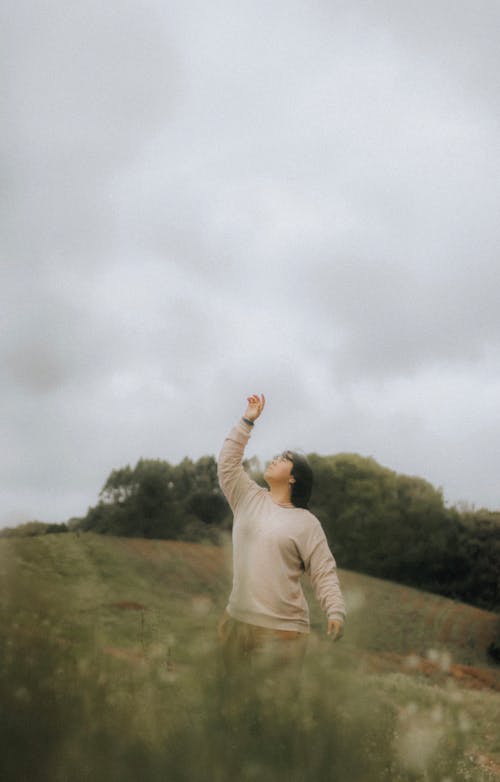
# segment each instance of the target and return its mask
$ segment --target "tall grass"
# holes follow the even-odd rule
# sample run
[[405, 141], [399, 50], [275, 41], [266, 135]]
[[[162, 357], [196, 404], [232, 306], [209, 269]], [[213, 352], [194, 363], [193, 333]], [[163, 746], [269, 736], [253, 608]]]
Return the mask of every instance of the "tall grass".
[[[192, 664], [179, 673], [168, 662], [167, 649], [158, 646], [144, 662], [135, 663], [101, 655], [82, 654], [74, 647], [65, 648], [49, 637], [32, 639], [29, 644], [2, 643], [0, 694], [2, 706], [1, 745], [1, 777], [4, 782], [27, 780], [58, 782], [94, 780], [197, 782], [206, 779], [223, 782], [236, 779], [284, 782], [355, 780], [359, 782], [474, 780], [489, 779], [488, 775], [464, 763], [464, 744], [467, 734], [463, 705], [452, 700], [410, 696], [403, 707], [381, 687], [379, 677], [362, 678], [339, 667], [331, 648], [325, 644], [306, 659], [299, 682], [288, 674], [262, 665], [230, 685], [224, 675], [216, 644], [193, 649]], [[406, 687], [402, 680], [399, 700]]]
[[[476, 728], [458, 689], [435, 688], [401, 674], [363, 675], [350, 657], [356, 650], [312, 636], [300, 677], [264, 658], [232, 680], [225, 675], [215, 631], [216, 611], [204, 609], [212, 603], [178, 601], [176, 617], [162, 620], [160, 613], [122, 612], [116, 622], [106, 606], [92, 628], [92, 613], [80, 614], [69, 599], [71, 589], [56, 588], [57, 577], [47, 578], [36, 546], [27, 571], [13, 556], [1, 564], [7, 576], [0, 598], [2, 629], [0, 636], [0, 779], [4, 782], [138, 782], [207, 782], [251, 781], [284, 782], [484, 782], [495, 778], [464, 753]], [[129, 632], [128, 657], [105, 652], [111, 642], [120, 643]], [[122, 587], [127, 580], [117, 561], [103, 559]], [[62, 572], [83, 567], [76, 557], [70, 566], [70, 559], [52, 564]], [[86, 571], [88, 594], [100, 600], [98, 588]]]

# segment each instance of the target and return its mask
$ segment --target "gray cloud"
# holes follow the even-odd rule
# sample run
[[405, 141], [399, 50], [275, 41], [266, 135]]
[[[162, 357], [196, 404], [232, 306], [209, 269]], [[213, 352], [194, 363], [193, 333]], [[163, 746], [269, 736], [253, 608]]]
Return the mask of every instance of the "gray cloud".
[[250, 445], [262, 459], [285, 446], [326, 453], [344, 450], [368, 453], [393, 468], [422, 475], [445, 489], [446, 498], [498, 505], [500, 501], [492, 468], [498, 417], [490, 396], [498, 387], [499, 314], [496, 299], [499, 172], [497, 4], [398, 3], [387, 0], [360, 6], [344, 3], [274, 3], [263, 10], [254, 4], [156, 2], [77, 6], [53, 1], [47, 5], [9, 3], [1, 48], [10, 110], [0, 137], [5, 172], [2, 214], [0, 345], [3, 433], [1, 525], [27, 517], [61, 518], [85, 512], [112, 468], [149, 455], [175, 460], [215, 452], [249, 392], [267, 392], [266, 418]]
[[132, 2], [102, 5], [96, 2], [63, 4], [53, 0], [49, 4], [9, 3], [3, 30], [2, 54], [8, 111], [2, 132], [2, 146], [9, 189], [3, 212], [3, 232], [7, 247], [20, 259], [32, 264], [43, 262], [45, 253], [71, 254], [71, 262], [83, 255], [87, 264], [98, 247], [109, 243], [113, 214], [106, 195], [107, 176], [137, 153], [142, 143], [170, 118], [179, 86], [180, 75], [175, 54], [165, 29], [151, 6], [146, 13]]

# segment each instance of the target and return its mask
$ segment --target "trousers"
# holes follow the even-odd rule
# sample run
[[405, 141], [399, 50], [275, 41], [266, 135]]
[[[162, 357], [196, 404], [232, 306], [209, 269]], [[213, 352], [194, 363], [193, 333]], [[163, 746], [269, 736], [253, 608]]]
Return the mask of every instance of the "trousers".
[[257, 626], [236, 620], [225, 611], [218, 624], [217, 632], [225, 668], [228, 674], [237, 673], [255, 667], [267, 666], [274, 669], [292, 669], [299, 673], [307, 648], [308, 634], [299, 631], [279, 630]]
[[292, 719], [293, 708], [300, 694], [302, 664], [307, 648], [308, 634], [296, 631], [275, 630], [242, 622], [233, 618], [225, 610], [216, 628], [220, 650], [221, 677], [220, 682], [220, 713], [225, 725], [225, 729], [232, 734], [248, 729], [253, 733], [262, 734], [264, 723], [273, 724], [286, 713]]

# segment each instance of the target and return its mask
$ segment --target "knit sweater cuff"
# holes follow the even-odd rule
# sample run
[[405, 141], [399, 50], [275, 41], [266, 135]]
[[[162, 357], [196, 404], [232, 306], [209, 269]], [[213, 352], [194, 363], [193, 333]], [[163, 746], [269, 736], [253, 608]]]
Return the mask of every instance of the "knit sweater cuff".
[[243, 417], [240, 419], [238, 423], [242, 426], [245, 431], [246, 432], [251, 433], [254, 427], [253, 424], [247, 423], [247, 421], [245, 421]]

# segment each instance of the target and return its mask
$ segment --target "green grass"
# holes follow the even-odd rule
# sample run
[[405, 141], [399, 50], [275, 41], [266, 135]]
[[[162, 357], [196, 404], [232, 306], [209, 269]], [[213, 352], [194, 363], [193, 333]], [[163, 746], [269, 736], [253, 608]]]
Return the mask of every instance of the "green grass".
[[[159, 541], [138, 541], [74, 533], [0, 540], [0, 611], [2, 620], [0, 673], [1, 733], [0, 776], [2, 782], [108, 780], [228, 781], [233, 779], [281, 782], [345, 782], [446, 782], [498, 780], [500, 764], [500, 693], [491, 689], [470, 690], [444, 671], [431, 678], [400, 665], [388, 670], [384, 653], [438, 657], [446, 651], [451, 661], [488, 668], [486, 648], [496, 617], [480, 610], [366, 576], [340, 571], [350, 613], [343, 641], [333, 645], [325, 634], [325, 619], [305, 583], [311, 609], [312, 632], [302, 676], [298, 682], [264, 667], [240, 683], [229, 700], [218, 654], [215, 627], [230, 590], [230, 548]], [[385, 659], [384, 670], [371, 663]]]

